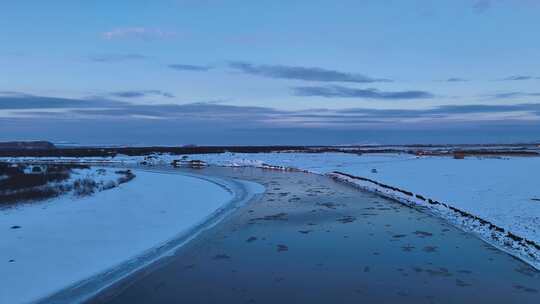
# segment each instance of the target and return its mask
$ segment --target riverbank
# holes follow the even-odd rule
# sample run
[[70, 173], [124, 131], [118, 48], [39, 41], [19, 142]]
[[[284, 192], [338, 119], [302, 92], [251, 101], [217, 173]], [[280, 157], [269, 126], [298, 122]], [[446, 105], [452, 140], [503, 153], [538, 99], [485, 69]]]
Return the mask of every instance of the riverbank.
[[[206, 223], [219, 218], [237, 198], [231, 184], [217, 179], [153, 172], [136, 170], [137, 178], [129, 183], [82, 199], [60, 199], [1, 211], [0, 224], [2, 228], [0, 248], [0, 271], [6, 280], [0, 285], [0, 303], [27, 303], [48, 297], [63, 289], [84, 285], [99, 276], [100, 283], [85, 290], [79, 289], [77, 294], [81, 299], [108, 282], [103, 276], [103, 272], [111, 273], [111, 268], [116, 275], [108, 280], [115, 280], [143, 266], [166, 252], [194, 235]], [[78, 302], [72, 298], [65, 303]]]

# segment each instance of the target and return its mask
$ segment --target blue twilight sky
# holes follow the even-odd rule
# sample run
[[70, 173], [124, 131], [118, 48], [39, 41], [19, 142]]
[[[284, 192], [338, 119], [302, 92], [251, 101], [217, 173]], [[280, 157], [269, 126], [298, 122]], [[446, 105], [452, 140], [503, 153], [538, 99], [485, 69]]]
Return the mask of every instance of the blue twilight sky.
[[37, 139], [88, 144], [319, 144], [536, 141], [540, 137], [540, 0], [452, 0], [278, 1], [172, 0], [150, 1], [21, 0], [2, 2], [0, 15], [0, 140]]

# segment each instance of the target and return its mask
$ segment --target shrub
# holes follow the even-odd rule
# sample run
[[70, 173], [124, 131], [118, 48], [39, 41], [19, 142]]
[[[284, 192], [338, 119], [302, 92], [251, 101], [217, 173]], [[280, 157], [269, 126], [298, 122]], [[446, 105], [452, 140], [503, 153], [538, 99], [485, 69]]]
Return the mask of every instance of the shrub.
[[87, 196], [93, 194], [98, 185], [95, 181], [89, 178], [85, 178], [83, 179], [79, 179], [75, 181], [73, 187], [74, 195], [79, 196]]
[[113, 188], [117, 186], [116, 182], [112, 181], [109, 181], [105, 183], [101, 188], [101, 190], [108, 190]]
[[136, 176], [132, 171], [128, 169], [129, 170], [123, 170], [117, 171], [114, 173], [125, 175], [118, 178], [118, 184], [121, 184], [126, 183], [130, 181], [136, 177]]

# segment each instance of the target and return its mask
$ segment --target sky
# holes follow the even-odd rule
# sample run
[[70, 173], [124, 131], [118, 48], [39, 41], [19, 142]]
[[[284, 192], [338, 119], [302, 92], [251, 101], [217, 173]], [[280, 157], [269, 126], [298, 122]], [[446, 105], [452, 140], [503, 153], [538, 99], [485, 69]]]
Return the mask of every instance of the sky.
[[59, 143], [149, 145], [177, 145], [188, 144], [215, 145], [417, 143], [499, 143], [540, 141], [540, 0], [387, 0], [341, 1], [305, 0], [273, 1], [167, 0], [145, 1], [141, 0], [93, 1], [71, 0], [41, 1], [20, 0], [2, 3], [0, 41], [0, 140], [48, 140]]

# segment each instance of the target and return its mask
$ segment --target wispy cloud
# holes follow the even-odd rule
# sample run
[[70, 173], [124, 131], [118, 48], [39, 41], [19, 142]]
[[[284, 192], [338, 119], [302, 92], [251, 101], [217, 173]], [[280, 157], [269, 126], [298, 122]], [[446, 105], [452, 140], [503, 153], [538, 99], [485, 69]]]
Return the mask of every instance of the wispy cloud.
[[168, 67], [175, 70], [184, 71], [199, 71], [199, 72], [203, 71], [207, 71], [213, 68], [214, 67], [208, 66], [193, 65], [187, 64], [169, 64]]
[[536, 0], [467, 0], [473, 3], [471, 5], [473, 12], [480, 14], [487, 12], [492, 9], [497, 5], [503, 5], [503, 4], [515, 6], [528, 6], [533, 8], [531, 9], [537, 9], [538, 1]]
[[132, 38], [144, 40], [149, 40], [171, 38], [176, 37], [177, 33], [173, 31], [168, 31], [161, 29], [157, 28], [139, 27], [125, 27], [123, 28], [116, 28], [109, 31], [103, 33], [102, 35], [104, 39], [109, 40], [119, 39]]
[[422, 99], [435, 97], [433, 94], [425, 91], [414, 90], [404, 91], [383, 91], [373, 88], [361, 89], [338, 86], [303, 86], [293, 88], [294, 95], [299, 96], [315, 96], [329, 98], [339, 97], [340, 98], [355, 98], [378, 99], [398, 100], [401, 99]]
[[529, 80], [540, 79], [540, 77], [536, 77], [528, 75], [513, 75], [515, 76], [511, 76], [501, 79], [503, 81], [518, 81]]
[[147, 57], [143, 55], [139, 54], [100, 54], [96, 55], [91, 55], [88, 57], [91, 61], [104, 63], [117, 62], [127, 61], [142, 60], [147, 59]]
[[323, 126], [335, 127], [359, 125], [378, 125], [382, 126], [406, 124], [452, 122], [518, 121], [540, 121], [540, 104], [492, 105], [449, 105], [423, 109], [387, 109], [355, 108], [338, 110], [318, 109], [291, 111], [280, 110], [266, 107], [238, 106], [210, 103], [168, 104], [135, 104], [127, 102], [93, 98], [85, 100], [34, 96], [20, 94], [11, 96], [0, 96], [0, 118], [36, 119], [40, 118], [52, 120], [73, 119], [142, 120], [156, 120], [180, 123], [188, 129], [195, 125], [209, 128], [217, 123], [235, 127], [258, 126], [274, 127], [279, 126]]
[[446, 79], [446, 82], [468, 82], [469, 80], [463, 78], [454, 77]]
[[315, 67], [288, 66], [282, 65], [258, 65], [242, 62], [229, 62], [229, 67], [242, 72], [248, 74], [271, 78], [286, 79], [293, 79], [310, 81], [329, 82], [345, 82], [362, 83], [385, 82], [392, 82], [388, 79], [378, 78], [373, 78], [359, 74], [343, 72]]
[[518, 92], [503, 92], [505, 93], [490, 94], [484, 96], [499, 99], [519, 98], [522, 97], [540, 97], [540, 93], [536, 93]]
[[122, 91], [109, 93], [110, 97], [131, 98], [137, 98], [151, 96], [158, 96], [162, 97], [171, 98], [176, 97], [171, 93], [166, 92], [159, 90], [132, 90], [128, 91]]
[[492, 5], [492, 1], [490, 0], [475, 0], [472, 6], [473, 10], [478, 13], [483, 13], [490, 9]]
[[21, 97], [32, 96], [30, 95], [25, 93], [14, 91], [0, 91], [0, 97]]
[[395, 109], [385, 110], [362, 108], [357, 108], [345, 109], [336, 111], [337, 113], [346, 114], [359, 114], [363, 115], [393, 118], [407, 118], [430, 117], [442, 117], [450, 115], [469, 114], [488, 114], [493, 113], [522, 112], [529, 112], [540, 116], [540, 103], [534, 104], [497, 105], [481, 105], [477, 104], [467, 105], [444, 105], [427, 109], [410, 110], [402, 109]]
[[20, 92], [10, 92], [10, 94], [4, 96], [0, 95], [0, 110], [22, 110], [26, 111], [31, 110], [56, 109], [67, 109], [100, 107], [98, 108], [116, 106], [121, 105], [115, 102], [96, 98], [86, 100], [84, 99], [75, 99], [56, 97], [40, 96], [36, 96]]

